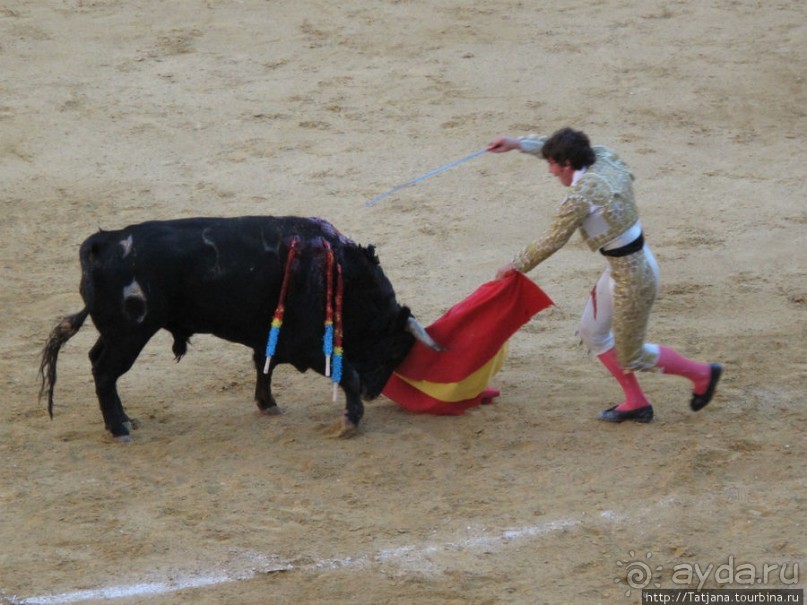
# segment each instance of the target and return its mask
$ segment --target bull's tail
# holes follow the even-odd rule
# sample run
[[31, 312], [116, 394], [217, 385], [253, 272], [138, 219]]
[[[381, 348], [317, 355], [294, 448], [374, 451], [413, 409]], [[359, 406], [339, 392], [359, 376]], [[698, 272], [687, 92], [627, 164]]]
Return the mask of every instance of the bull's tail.
[[57, 377], [56, 371], [58, 354], [62, 346], [79, 331], [90, 312], [86, 308], [73, 315], [64, 317], [53, 329], [43, 349], [39, 373], [42, 382], [39, 394], [39, 400], [48, 391], [48, 413], [52, 420], [53, 414], [53, 401], [54, 389]]

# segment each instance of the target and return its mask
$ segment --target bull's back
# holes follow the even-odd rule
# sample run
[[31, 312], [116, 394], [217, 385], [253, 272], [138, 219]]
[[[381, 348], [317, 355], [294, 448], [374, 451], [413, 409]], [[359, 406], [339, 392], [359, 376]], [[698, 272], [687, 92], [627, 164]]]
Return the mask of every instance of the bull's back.
[[246, 344], [253, 337], [255, 323], [267, 324], [278, 301], [285, 261], [292, 238], [328, 240], [335, 244], [340, 241], [340, 234], [327, 222], [297, 217], [246, 216], [234, 218], [207, 217], [145, 222], [114, 231], [99, 232], [87, 239], [81, 247], [82, 277], [82, 296], [96, 324], [148, 324], [187, 333], [211, 333]]

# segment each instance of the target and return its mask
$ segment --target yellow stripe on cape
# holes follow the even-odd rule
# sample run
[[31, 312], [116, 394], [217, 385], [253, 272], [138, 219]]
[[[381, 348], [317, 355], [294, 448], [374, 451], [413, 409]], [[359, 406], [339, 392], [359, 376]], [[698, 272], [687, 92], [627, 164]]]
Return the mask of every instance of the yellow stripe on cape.
[[507, 342], [493, 357], [480, 368], [459, 382], [449, 383], [440, 383], [423, 380], [413, 380], [399, 374], [395, 373], [400, 379], [433, 398], [447, 402], [457, 402], [475, 398], [489, 385], [491, 379], [502, 367], [507, 356], [508, 349]]

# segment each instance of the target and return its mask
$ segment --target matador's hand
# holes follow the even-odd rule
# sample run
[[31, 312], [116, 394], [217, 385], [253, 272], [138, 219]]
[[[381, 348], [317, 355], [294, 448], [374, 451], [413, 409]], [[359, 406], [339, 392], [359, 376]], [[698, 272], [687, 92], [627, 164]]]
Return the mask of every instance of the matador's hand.
[[496, 277], [497, 280], [502, 279], [509, 274], [516, 271], [515, 265], [511, 262], [504, 265], [497, 270]]
[[502, 153], [516, 149], [521, 149], [521, 144], [520, 139], [511, 136], [501, 135], [488, 144], [487, 150], [488, 152], [497, 153]]

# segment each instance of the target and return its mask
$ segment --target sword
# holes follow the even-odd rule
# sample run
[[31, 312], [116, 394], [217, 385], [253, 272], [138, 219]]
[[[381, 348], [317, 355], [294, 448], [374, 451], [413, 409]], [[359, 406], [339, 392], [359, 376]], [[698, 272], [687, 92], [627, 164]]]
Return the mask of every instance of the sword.
[[364, 207], [370, 207], [374, 205], [382, 199], [402, 189], [413, 185], [425, 179], [438, 174], [455, 166], [484, 154], [488, 150], [484, 149], [467, 156], [451, 162], [441, 167], [431, 171], [423, 175], [393, 188], [387, 191], [366, 203]]

